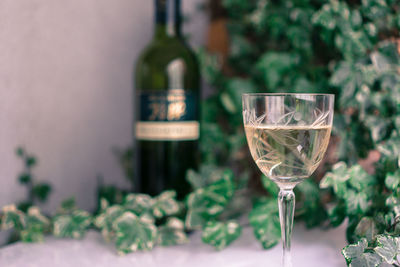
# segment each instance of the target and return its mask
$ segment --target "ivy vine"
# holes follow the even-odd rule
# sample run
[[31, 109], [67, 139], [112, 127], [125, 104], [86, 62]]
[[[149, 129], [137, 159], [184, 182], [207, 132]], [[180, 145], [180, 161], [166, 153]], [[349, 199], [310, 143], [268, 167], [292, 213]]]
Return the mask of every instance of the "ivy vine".
[[[241, 115], [241, 94], [252, 92], [320, 92], [336, 94], [335, 116], [332, 142], [325, 162], [312, 178], [302, 183], [296, 188], [297, 204], [295, 219], [304, 221], [307, 227], [329, 226], [333, 228], [347, 222], [347, 238], [350, 244], [341, 251], [348, 266], [379, 266], [384, 263], [400, 266], [397, 258], [400, 252], [400, 50], [400, 3], [396, 0], [302, 0], [280, 1], [258, 0], [221, 0], [226, 14], [226, 26], [229, 36], [229, 54], [212, 54], [201, 48], [198, 54], [204, 77], [215, 90], [202, 103], [202, 123], [201, 144], [202, 164], [198, 170], [189, 170], [186, 177], [193, 189], [183, 202], [176, 200], [174, 191], [167, 191], [155, 197], [142, 194], [131, 194], [111, 186], [101, 185], [98, 190], [99, 206], [96, 212], [91, 214], [76, 207], [72, 200], [64, 202], [54, 216], [43, 215], [36, 206], [51, 192], [49, 184], [36, 182], [31, 172], [37, 161], [21, 149], [18, 154], [24, 162], [24, 170], [18, 180], [28, 188], [28, 199], [18, 205], [4, 206], [1, 216], [1, 229], [14, 229], [16, 238], [28, 242], [42, 241], [44, 235], [51, 233], [59, 237], [82, 238], [89, 229], [99, 230], [106, 241], [114, 243], [119, 253], [127, 253], [139, 250], [150, 250], [156, 245], [178, 245], [188, 242], [187, 231], [202, 230], [202, 241], [221, 250], [239, 238], [242, 227], [238, 220], [245, 217], [260, 245], [267, 250], [279, 243], [280, 231], [276, 201], [277, 187], [267, 178], [262, 176], [250, 158], [243, 131]], [[132, 151], [128, 149], [116, 152], [128, 178], [132, 178]]]

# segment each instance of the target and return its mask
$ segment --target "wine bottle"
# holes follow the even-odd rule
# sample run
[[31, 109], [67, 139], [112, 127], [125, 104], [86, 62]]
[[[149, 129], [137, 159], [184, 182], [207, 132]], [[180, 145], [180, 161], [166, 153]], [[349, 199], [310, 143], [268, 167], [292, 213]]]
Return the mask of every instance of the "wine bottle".
[[175, 189], [179, 198], [183, 198], [189, 191], [190, 187], [185, 178], [186, 171], [191, 168], [196, 169], [198, 162], [198, 142], [200, 130], [199, 119], [200, 81], [199, 67], [194, 54], [181, 36], [181, 25], [180, 0], [155, 0], [155, 27], [154, 38], [144, 50], [137, 61], [135, 75], [135, 147], [135, 174], [134, 191], [155, 195], [167, 189]]

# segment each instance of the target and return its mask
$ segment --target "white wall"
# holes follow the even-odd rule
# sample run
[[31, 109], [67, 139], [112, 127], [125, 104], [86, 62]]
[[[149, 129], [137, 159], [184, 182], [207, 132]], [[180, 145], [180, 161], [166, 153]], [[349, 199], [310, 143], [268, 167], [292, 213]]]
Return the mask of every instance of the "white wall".
[[[105, 182], [127, 188], [129, 186], [111, 152], [111, 148], [117, 146], [124, 147], [131, 143], [132, 113], [132, 69], [133, 63], [139, 52], [151, 38], [153, 26], [153, 0], [0, 0], [0, 206], [18, 201], [25, 196], [25, 191], [16, 181], [16, 177], [23, 165], [16, 157], [14, 151], [18, 145], [23, 145], [30, 151], [37, 155], [40, 161], [35, 173], [39, 180], [50, 181], [54, 187], [48, 204], [44, 208], [48, 211], [54, 211], [60, 201], [70, 196], [76, 196], [79, 207], [90, 209], [95, 206], [96, 175], [103, 174]], [[185, 26], [185, 32], [190, 34], [192, 43], [197, 46], [203, 42], [207, 20], [204, 14], [197, 12], [197, 5], [205, 0], [183, 0], [185, 14], [193, 14], [190, 24]]]

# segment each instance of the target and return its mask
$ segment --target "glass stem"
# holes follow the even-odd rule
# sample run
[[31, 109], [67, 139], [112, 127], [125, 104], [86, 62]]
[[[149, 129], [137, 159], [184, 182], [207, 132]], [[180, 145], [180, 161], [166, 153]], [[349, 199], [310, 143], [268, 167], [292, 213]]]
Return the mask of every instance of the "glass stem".
[[283, 267], [292, 267], [291, 254], [290, 255], [291, 241], [291, 236], [293, 227], [293, 223], [295, 202], [295, 195], [292, 188], [286, 189], [281, 188], [278, 196], [279, 212], [280, 217], [281, 233], [283, 245]]

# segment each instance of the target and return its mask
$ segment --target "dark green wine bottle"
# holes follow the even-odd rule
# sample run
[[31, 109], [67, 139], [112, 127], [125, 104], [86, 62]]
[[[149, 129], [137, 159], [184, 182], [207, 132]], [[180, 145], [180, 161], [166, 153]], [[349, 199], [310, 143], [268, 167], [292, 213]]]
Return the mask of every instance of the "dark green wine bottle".
[[135, 168], [136, 172], [134, 184], [134, 191], [155, 195], [167, 189], [177, 190], [178, 198], [182, 198], [191, 190], [185, 178], [186, 171], [191, 168], [196, 169], [198, 162], [198, 142], [200, 129], [199, 120], [200, 82], [199, 67], [194, 54], [182, 38], [180, 26], [181, 26], [180, 0], [155, 0], [155, 31], [153, 40], [143, 51], [137, 62], [135, 76], [135, 156]]

